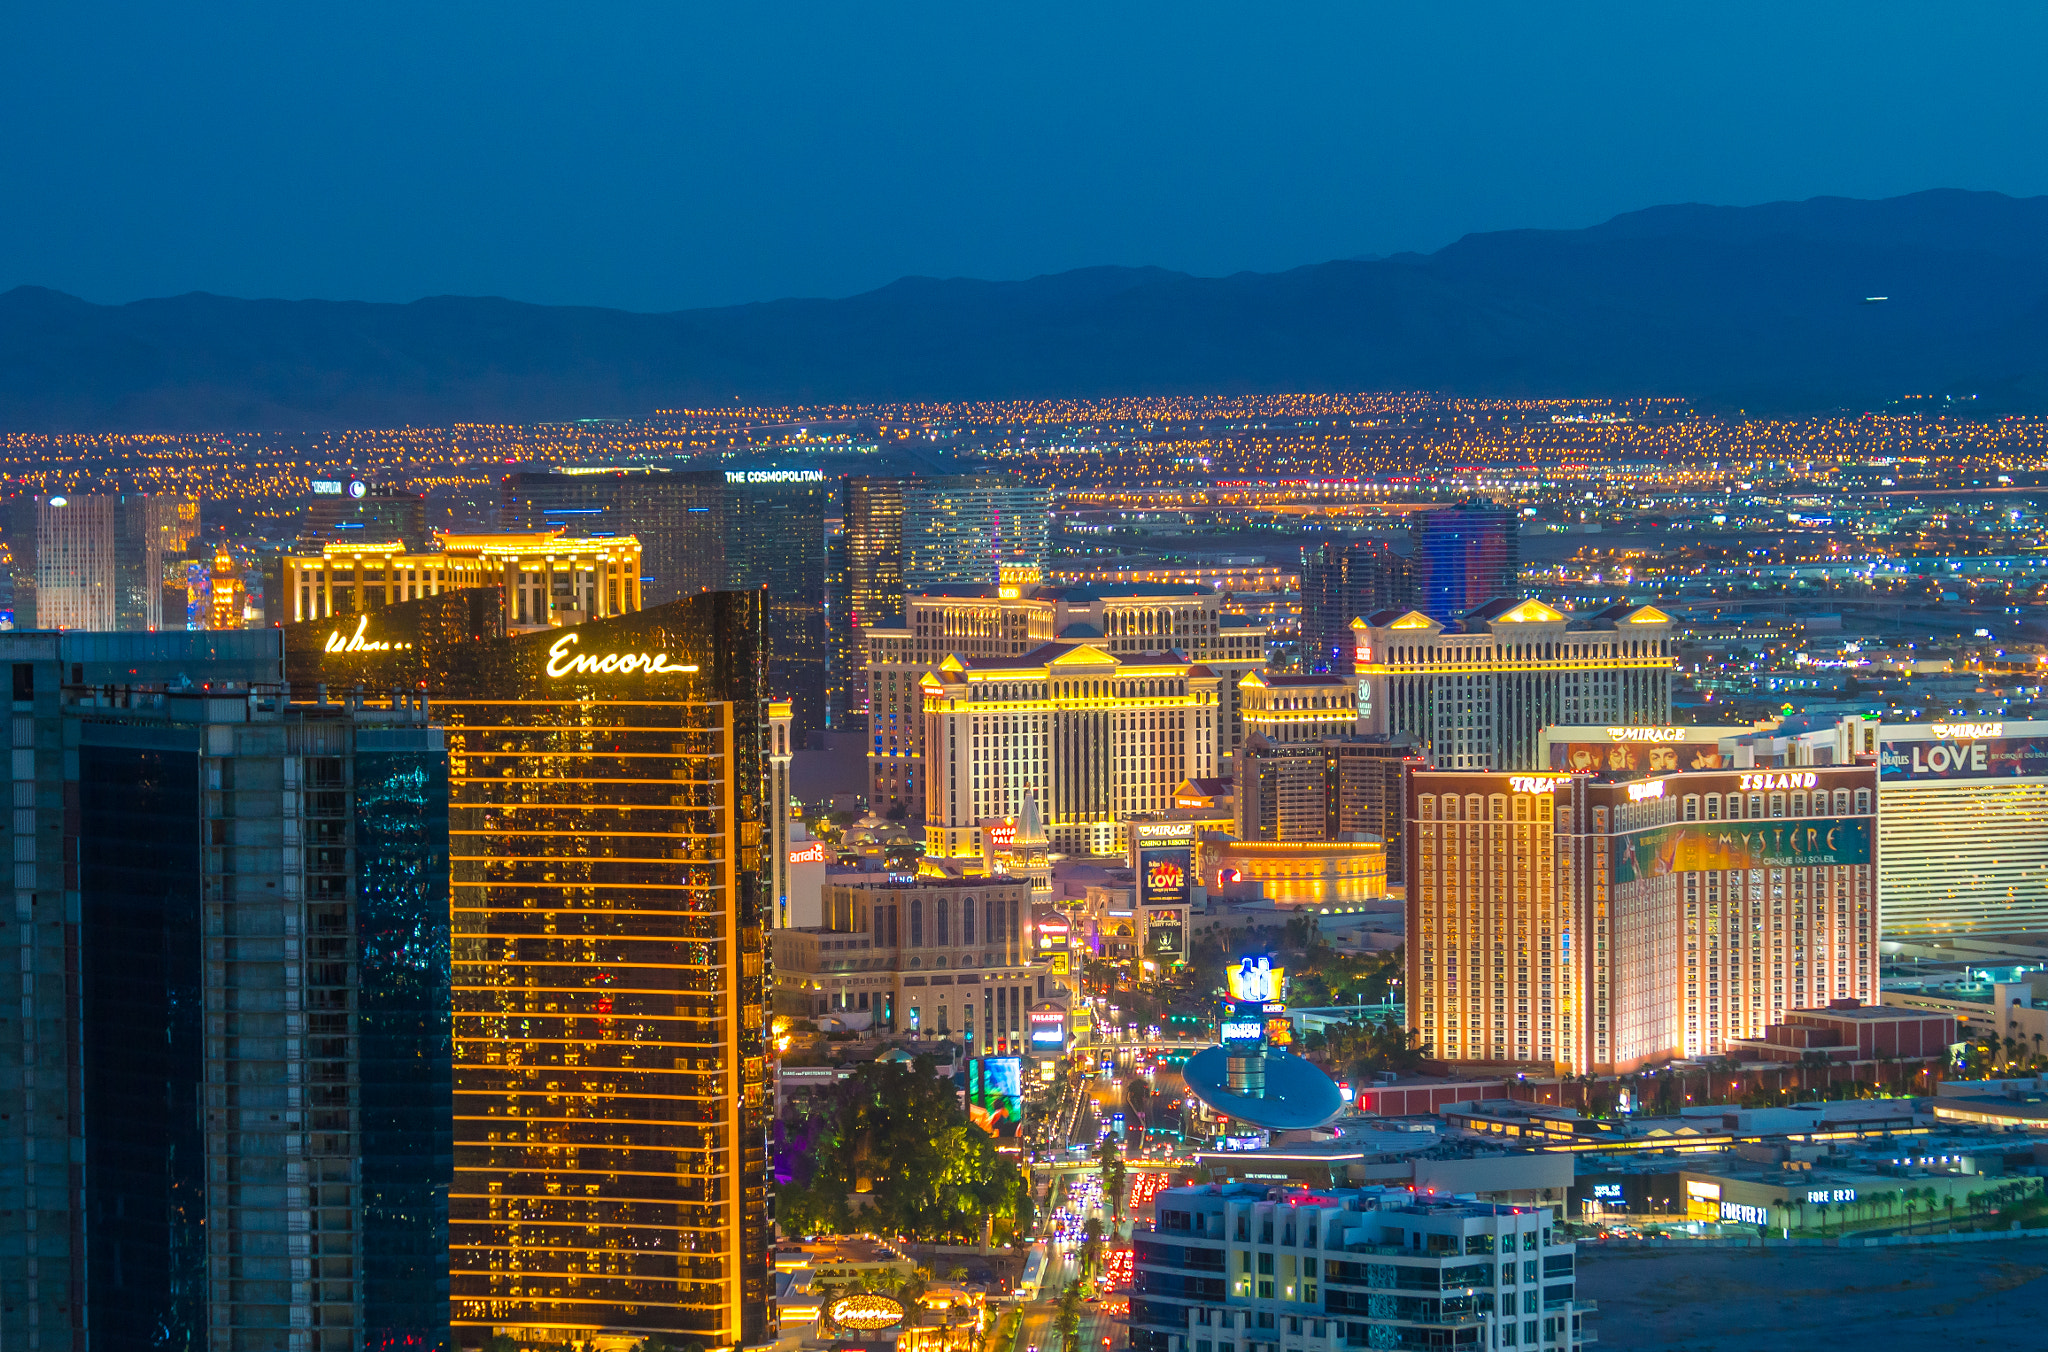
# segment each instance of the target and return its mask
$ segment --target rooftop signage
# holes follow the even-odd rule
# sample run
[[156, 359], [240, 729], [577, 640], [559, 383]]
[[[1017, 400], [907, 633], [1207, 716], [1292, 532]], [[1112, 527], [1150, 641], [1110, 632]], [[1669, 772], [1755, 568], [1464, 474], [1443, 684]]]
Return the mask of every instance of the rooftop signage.
[[725, 476], [727, 484], [817, 483], [824, 481], [825, 475], [819, 469], [796, 470], [726, 471]]
[[1511, 776], [1509, 780], [1511, 791], [1519, 793], [1549, 793], [1570, 782], [1568, 778], [1558, 777]]
[[698, 672], [697, 664], [678, 664], [666, 653], [609, 652], [600, 655], [576, 654], [571, 651], [580, 641], [580, 636], [573, 631], [564, 634], [550, 646], [546, 672], [551, 679], [580, 674], [684, 674]]
[[410, 649], [413, 645], [408, 642], [369, 640], [366, 635], [369, 614], [362, 614], [353, 632], [346, 635], [339, 629], [331, 632], [323, 645], [323, 651], [330, 653], [378, 652]]
[[1609, 727], [1605, 729], [1608, 739], [1617, 742], [1643, 742], [1682, 741], [1686, 739], [1687, 729], [1674, 726], [1660, 727]]

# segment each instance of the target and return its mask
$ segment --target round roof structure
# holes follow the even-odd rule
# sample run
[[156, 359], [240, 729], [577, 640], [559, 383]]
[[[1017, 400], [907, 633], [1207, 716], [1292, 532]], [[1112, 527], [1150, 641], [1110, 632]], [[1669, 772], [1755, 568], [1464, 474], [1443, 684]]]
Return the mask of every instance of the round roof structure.
[[1271, 1130], [1301, 1130], [1325, 1125], [1343, 1113], [1343, 1100], [1336, 1083], [1315, 1064], [1285, 1051], [1269, 1050], [1264, 1059], [1265, 1097], [1251, 1098], [1232, 1093], [1228, 1087], [1227, 1063], [1232, 1053], [1220, 1044], [1201, 1051], [1189, 1060], [1183, 1072], [1189, 1091], [1220, 1114]]

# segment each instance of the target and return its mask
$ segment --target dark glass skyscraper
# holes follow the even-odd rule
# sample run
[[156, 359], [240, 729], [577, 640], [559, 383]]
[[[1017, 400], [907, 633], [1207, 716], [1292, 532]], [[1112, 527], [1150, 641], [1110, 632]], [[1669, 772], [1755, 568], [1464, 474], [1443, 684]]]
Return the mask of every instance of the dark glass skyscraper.
[[792, 701], [796, 742], [800, 747], [811, 730], [826, 727], [826, 691], [830, 667], [830, 646], [826, 623], [826, 519], [833, 514], [835, 482], [818, 469], [727, 470], [723, 529], [726, 587], [763, 592], [770, 645], [768, 679], [771, 692]]
[[1301, 601], [1300, 652], [1304, 671], [1348, 673], [1354, 668], [1352, 621], [1389, 607], [1413, 605], [1414, 588], [1410, 562], [1382, 541], [1329, 542], [1303, 550]]
[[1, 1330], [9, 1346], [325, 1350], [448, 1345], [447, 1205], [452, 1159], [448, 1018], [446, 759], [416, 700], [380, 709], [289, 700], [278, 685], [281, 649], [274, 631], [216, 633], [4, 635], [14, 694], [16, 914], [64, 932], [24, 957], [21, 995], [39, 1013], [5, 1079], [10, 1109], [46, 1172], [5, 1200], [9, 1303]]
[[633, 535], [642, 547], [642, 604], [655, 605], [726, 586], [723, 546], [726, 477], [719, 471], [675, 471], [657, 467], [513, 473], [502, 479], [499, 519], [502, 530], [535, 531], [560, 528], [572, 535]]
[[1447, 624], [1494, 600], [1519, 598], [1519, 542], [1515, 517], [1512, 510], [1468, 499], [1448, 508], [1416, 513], [1413, 529], [1414, 607]]

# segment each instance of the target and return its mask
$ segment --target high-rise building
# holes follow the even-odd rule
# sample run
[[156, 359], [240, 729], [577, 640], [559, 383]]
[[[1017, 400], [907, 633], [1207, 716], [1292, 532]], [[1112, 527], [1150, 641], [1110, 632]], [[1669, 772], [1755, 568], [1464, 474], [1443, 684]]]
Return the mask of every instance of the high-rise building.
[[507, 531], [545, 532], [558, 530], [571, 537], [633, 537], [642, 546], [640, 588], [646, 605], [652, 606], [727, 585], [724, 557], [725, 474], [718, 471], [680, 471], [657, 466], [561, 468], [546, 472], [524, 471], [506, 475], [500, 484], [499, 527]]
[[29, 1161], [5, 1181], [2, 1340], [14, 1347], [157, 1346], [302, 1349], [448, 1345], [447, 1217], [451, 1118], [448, 1024], [446, 758], [420, 704], [401, 699], [382, 709], [289, 699], [279, 685], [280, 647], [275, 632], [161, 634], [17, 633], [0, 640], [13, 679], [16, 915], [22, 925], [21, 1036], [1, 1042], [0, 1100]]
[[967, 660], [1021, 656], [1049, 643], [1091, 645], [1117, 655], [1170, 649], [1205, 666], [1224, 681], [1219, 756], [1228, 757], [1243, 737], [1242, 676], [1265, 667], [1264, 630], [1230, 623], [1222, 608], [1224, 599], [1207, 586], [1160, 584], [1044, 586], [1036, 568], [1007, 567], [996, 586], [959, 587], [908, 597], [901, 626], [867, 630], [870, 802], [878, 812], [898, 803], [914, 813], [925, 801], [922, 705], [917, 692], [920, 680], [951, 655]]
[[181, 608], [168, 613], [165, 604], [165, 570], [185, 554], [199, 534], [199, 500], [189, 495], [126, 493], [119, 495], [116, 510], [116, 628], [126, 631], [183, 628], [187, 619]]
[[1284, 1328], [1288, 1347], [1324, 1352], [1345, 1348], [1543, 1349], [1547, 1352], [1579, 1352], [1594, 1344], [1574, 1292], [1575, 1244], [1548, 1207], [1419, 1196], [1413, 1188], [1319, 1188], [1305, 1192], [1250, 1182], [1166, 1188], [1154, 1195], [1152, 1225], [1134, 1243], [1136, 1277], [1129, 1315], [1131, 1352], [1266, 1352]]
[[[416, 552], [391, 542], [326, 544], [318, 553], [288, 553], [281, 558], [278, 599], [265, 598], [272, 617], [286, 623], [365, 615], [410, 601], [481, 587], [495, 588], [503, 595], [505, 625], [517, 629], [542, 629], [641, 610], [639, 542], [633, 537], [576, 538], [550, 531], [436, 537], [433, 550]], [[350, 636], [338, 628], [342, 643]]]
[[920, 679], [929, 779], [926, 797], [926, 857], [935, 861], [981, 859], [983, 822], [1020, 816], [1035, 801], [1051, 848], [1071, 854], [1123, 853], [1127, 818], [1170, 810], [1174, 789], [1188, 779], [1213, 777], [1220, 753], [1221, 679], [1209, 668], [1172, 652], [1116, 654], [1097, 644], [1049, 644], [1015, 658], [946, 659]]
[[388, 545], [395, 541], [416, 552], [427, 548], [429, 541], [425, 497], [399, 483], [372, 483], [351, 479], [313, 480], [300, 517], [298, 544], [303, 549], [312, 549], [326, 543], [357, 543]]
[[1407, 787], [1407, 985], [1409, 1016], [1430, 1055], [1446, 1061], [1531, 1064], [1579, 1073], [1624, 1073], [1673, 1059], [1718, 1055], [1731, 1038], [1757, 1038], [1791, 1011], [1877, 997], [1878, 856], [1874, 767], [1850, 765], [1801, 770], [1717, 771], [1617, 780], [1580, 776], [1412, 770]]
[[762, 590], [767, 608], [767, 632], [772, 636], [768, 677], [772, 690], [792, 703], [794, 736], [801, 747], [811, 731], [825, 728], [830, 654], [826, 606], [826, 518], [833, 513], [834, 484], [818, 469], [726, 470], [724, 533], [725, 586], [737, 590]]
[[902, 487], [902, 572], [905, 591], [920, 592], [938, 587], [995, 583], [1002, 565], [1043, 568], [1052, 490], [1046, 485], [1029, 483], [1010, 474], [986, 471], [967, 475], [922, 477], [909, 480]]
[[1299, 650], [1304, 671], [1346, 673], [1354, 669], [1355, 647], [1351, 625], [1354, 620], [1391, 608], [1408, 608], [1416, 603], [1411, 563], [1381, 541], [1328, 542], [1303, 550]]
[[1533, 601], [1491, 603], [1467, 616], [1460, 633], [1420, 610], [1384, 611], [1358, 621], [1356, 657], [1362, 730], [1411, 738], [1433, 766], [1442, 769], [1534, 770], [1542, 763], [1541, 729], [1550, 724], [1660, 726], [1670, 723], [1672, 667], [1669, 617], [1650, 606], [1614, 606], [1583, 619]]
[[369, 616], [361, 647], [328, 648], [329, 620], [286, 634], [293, 687], [427, 688], [449, 748], [455, 1089], [455, 1173], [449, 1237], [454, 1326], [466, 1346], [501, 1331], [529, 1344], [654, 1339], [732, 1348], [766, 1341], [769, 1327], [765, 1134], [766, 931], [772, 920], [762, 802], [773, 786], [761, 594], [712, 592], [614, 618], [506, 635], [500, 604], [460, 591], [395, 605]]
[[831, 617], [833, 712], [862, 717], [868, 712], [866, 630], [901, 625], [906, 596], [903, 568], [904, 489], [909, 479], [893, 476], [850, 476], [842, 481], [841, 530], [835, 541]]
[[833, 634], [835, 707], [857, 716], [867, 713], [865, 631], [902, 624], [907, 594], [997, 585], [1003, 569], [1039, 569], [1045, 560], [1051, 489], [993, 471], [964, 475], [906, 476], [851, 476], [844, 480], [842, 507], [843, 586], [834, 592]]
[[1049, 991], [1044, 967], [1035, 965], [1031, 941], [1031, 887], [1027, 879], [998, 877], [891, 879], [872, 876], [829, 882], [824, 890], [823, 925], [778, 930], [773, 934], [776, 1012], [799, 1017], [831, 1016], [876, 1029], [962, 1038], [972, 1054], [1015, 1054], [1027, 1050], [1029, 1008]]
[[1244, 842], [1337, 842], [1369, 837], [1383, 842], [1388, 880], [1402, 880], [1405, 806], [1403, 792], [1406, 770], [1422, 763], [1411, 744], [1382, 735], [1331, 737], [1318, 742], [1276, 744], [1255, 733], [1239, 751], [1235, 779], [1235, 835]]
[[1878, 732], [1879, 833], [1885, 931], [1896, 935], [2007, 934], [2048, 930], [2048, 721], [1987, 720], [1921, 724], [1884, 724]]
[[1495, 601], [1520, 599], [1519, 538], [1515, 514], [1509, 509], [1475, 501], [1463, 501], [1453, 506], [1414, 514], [1412, 532], [1413, 606], [1424, 613], [1450, 620]]
[[1359, 720], [1358, 693], [1354, 680], [1329, 674], [1297, 675], [1250, 671], [1239, 680], [1241, 710], [1247, 737], [1257, 736], [1272, 744], [1311, 743], [1356, 732]]
[[37, 498], [35, 510], [34, 627], [105, 632], [116, 629], [120, 594], [116, 564], [118, 498], [108, 495], [56, 495]]

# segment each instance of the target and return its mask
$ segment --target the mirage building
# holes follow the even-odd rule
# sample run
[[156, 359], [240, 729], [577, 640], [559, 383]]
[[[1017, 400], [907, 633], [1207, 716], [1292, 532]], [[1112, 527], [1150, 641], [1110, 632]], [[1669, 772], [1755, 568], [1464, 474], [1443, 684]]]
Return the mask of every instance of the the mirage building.
[[507, 636], [497, 589], [453, 593], [287, 631], [294, 686], [426, 688], [449, 751], [455, 1099], [449, 1254], [456, 1339], [473, 1346], [499, 1331], [534, 1344], [648, 1338], [726, 1348], [763, 1342], [768, 1334], [764, 931], [769, 918], [762, 853], [764, 601], [759, 593], [712, 592], [620, 617]]

